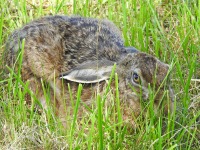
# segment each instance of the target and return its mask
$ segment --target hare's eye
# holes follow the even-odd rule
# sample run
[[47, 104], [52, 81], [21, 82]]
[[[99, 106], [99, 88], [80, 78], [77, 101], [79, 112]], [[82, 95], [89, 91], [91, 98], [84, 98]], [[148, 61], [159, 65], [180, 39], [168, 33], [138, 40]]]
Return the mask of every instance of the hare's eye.
[[135, 83], [139, 83], [140, 82], [140, 78], [138, 74], [137, 73], [133, 73], [132, 78]]

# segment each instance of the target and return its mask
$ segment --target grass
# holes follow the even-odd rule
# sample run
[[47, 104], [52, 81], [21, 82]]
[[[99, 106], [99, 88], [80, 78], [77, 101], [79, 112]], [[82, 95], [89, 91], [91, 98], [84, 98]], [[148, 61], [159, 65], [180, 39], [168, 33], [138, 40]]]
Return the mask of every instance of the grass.
[[[11, 32], [32, 20], [39, 17], [52, 14], [64, 14], [68, 15], [75, 14], [88, 17], [105, 18], [112, 20], [122, 31], [125, 41], [126, 47], [131, 45], [143, 51], [156, 56], [161, 60], [173, 66], [171, 74], [171, 80], [176, 96], [175, 111], [167, 116], [156, 117], [151, 108], [151, 100], [145, 107], [149, 108], [149, 113], [144, 117], [134, 118], [137, 128], [132, 130], [128, 129], [128, 126], [122, 126], [122, 121], [120, 109], [120, 102], [118, 93], [110, 97], [109, 108], [106, 104], [106, 96], [110, 91], [109, 84], [103, 95], [98, 95], [92, 108], [88, 108], [88, 111], [81, 120], [77, 122], [77, 117], [78, 109], [81, 104], [80, 96], [77, 96], [77, 100], [74, 106], [74, 116], [67, 116], [71, 128], [68, 130], [64, 129], [52, 112], [52, 108], [50, 106], [45, 110], [37, 104], [37, 100], [28, 88], [28, 83], [23, 83], [20, 77], [20, 73], [15, 74], [11, 69], [11, 76], [6, 79], [0, 76], [0, 149], [160, 149], [198, 149], [200, 145], [200, 66], [200, 1], [179, 0], [175, 1], [127, 0], [116, 1], [112, 0], [85, 1], [77, 0], [70, 1], [66, 0], [34, 0], [30, 1], [20, 0], [9, 1], [3, 0], [0, 3], [0, 53], [2, 55], [6, 40]], [[32, 94], [32, 102], [29, 107], [24, 100], [26, 93]], [[48, 100], [48, 88], [44, 88], [45, 95]], [[80, 85], [77, 95], [80, 95], [83, 86]], [[113, 73], [113, 76], [117, 82], [117, 76]], [[118, 89], [118, 85], [116, 81], [116, 89]], [[23, 60], [19, 57], [19, 61]]]

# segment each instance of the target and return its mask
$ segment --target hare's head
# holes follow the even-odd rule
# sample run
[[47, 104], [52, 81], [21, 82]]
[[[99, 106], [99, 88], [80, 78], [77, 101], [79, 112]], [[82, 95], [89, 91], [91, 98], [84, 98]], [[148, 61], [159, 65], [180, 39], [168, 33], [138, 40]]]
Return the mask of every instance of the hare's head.
[[[61, 74], [61, 78], [80, 83], [104, 83], [104, 80], [109, 79], [114, 63], [117, 63], [116, 71], [118, 75], [119, 81], [119, 90], [121, 99], [131, 107], [131, 104], [135, 105], [135, 104], [140, 102], [140, 100], [146, 101], [149, 99], [151, 91], [155, 91], [153, 97], [155, 103], [160, 104], [168, 94], [171, 99], [173, 96], [173, 94], [169, 84], [168, 73], [169, 75], [169, 67], [167, 64], [163, 63], [156, 58], [152, 56], [145, 53], [139, 52], [136, 50], [130, 48], [128, 54], [122, 56], [118, 62], [114, 62], [106, 59], [100, 60], [90, 61], [86, 63], [82, 64], [71, 70], [67, 72]], [[132, 107], [137, 107], [136, 105]]]
[[[137, 52], [133, 53], [131, 53], [124, 57], [118, 64], [117, 72], [119, 75], [119, 88], [124, 98], [123, 98], [127, 103], [130, 106], [141, 100], [146, 101], [153, 98], [155, 106], [159, 106], [163, 101], [167, 102], [167, 97], [170, 102], [170, 109], [173, 109], [172, 103], [173, 99], [173, 91], [170, 86], [169, 73], [169, 65], [166, 64], [154, 57], [145, 53]], [[165, 107], [165, 112], [167, 112], [168, 107]]]

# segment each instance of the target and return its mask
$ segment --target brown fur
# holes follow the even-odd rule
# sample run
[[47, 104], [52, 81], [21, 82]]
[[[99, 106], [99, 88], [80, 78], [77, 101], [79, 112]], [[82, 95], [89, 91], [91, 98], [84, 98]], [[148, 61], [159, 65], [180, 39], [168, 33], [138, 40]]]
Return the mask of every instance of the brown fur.
[[[168, 72], [168, 65], [161, 62], [156, 58], [147, 54], [140, 52], [136, 52], [126, 51], [120, 32], [113, 23], [106, 20], [100, 20], [89, 18], [76, 17], [58, 16], [51, 16], [49, 17], [45, 17], [34, 21], [28, 24], [12, 33], [7, 42], [5, 53], [5, 63], [9, 66], [13, 66], [19, 51], [19, 43], [25, 38], [25, 43], [22, 68], [22, 80], [30, 82], [30, 88], [36, 95], [43, 105], [45, 106], [45, 100], [41, 84], [41, 79], [50, 85], [52, 93], [56, 93], [52, 96], [52, 100], [55, 95], [57, 105], [56, 106], [58, 115], [62, 117], [64, 116], [65, 105], [63, 105], [63, 100], [66, 99], [67, 106], [70, 106], [67, 83], [71, 84], [73, 95], [76, 95], [78, 83], [67, 81], [62, 82], [59, 76], [62, 72], [68, 71], [81, 64], [92, 61], [105, 59], [117, 63], [117, 71], [119, 78], [119, 84], [120, 98], [127, 108], [124, 108], [124, 120], [133, 112], [137, 117], [140, 113], [140, 96], [141, 88], [132, 83], [132, 71], [139, 68], [140, 75], [143, 80], [142, 91], [142, 98], [146, 100], [148, 97], [148, 83], [152, 88], [154, 84], [157, 90], [161, 86], [162, 86], [156, 97], [155, 102], [156, 106], [161, 96], [165, 90], [164, 87], [168, 89], [168, 85], [161, 85]], [[106, 84], [103, 80], [102, 82], [94, 84], [85, 84], [83, 90], [81, 98], [83, 102], [89, 103], [94, 98], [97, 91], [98, 85], [100, 85], [100, 93]], [[133, 86], [136, 92], [131, 89], [129, 85]], [[170, 110], [173, 104], [174, 103], [170, 102]], [[168, 111], [168, 106], [166, 106], [166, 111]], [[62, 93], [64, 87], [64, 96]]]

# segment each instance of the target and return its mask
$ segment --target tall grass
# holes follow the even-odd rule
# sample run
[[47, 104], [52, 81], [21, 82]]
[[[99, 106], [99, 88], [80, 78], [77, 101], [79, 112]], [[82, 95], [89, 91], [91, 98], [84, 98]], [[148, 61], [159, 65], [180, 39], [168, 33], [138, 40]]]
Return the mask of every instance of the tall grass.
[[[116, 90], [116, 94], [108, 98], [107, 94], [112, 92], [110, 88], [111, 79], [103, 95], [98, 95], [93, 106], [87, 110], [81, 120], [77, 121], [77, 114], [79, 109], [79, 105], [82, 105], [80, 97], [81, 91], [83, 87], [80, 85], [77, 95], [77, 100], [74, 100], [71, 94], [71, 101], [74, 101], [74, 111], [73, 116], [67, 116], [71, 126], [68, 130], [63, 127], [55, 116], [50, 105], [47, 109], [43, 109], [39, 104], [36, 97], [31, 92], [28, 88], [28, 83], [22, 83], [20, 76], [20, 72], [14, 72], [11, 68], [9, 78], [0, 77], [0, 149], [160, 149], [198, 149], [200, 146], [200, 80], [200, 14], [200, 1], [185, 1], [179, 0], [175, 1], [127, 0], [118, 1], [110, 0], [86, 1], [76, 0], [71, 1], [65, 0], [34, 0], [30, 1], [22, 0], [16, 0], [10, 1], [2, 0], [0, 3], [0, 54], [2, 54], [6, 40], [11, 32], [32, 20], [39, 17], [52, 14], [62, 14], [69, 15], [74, 14], [88, 17], [103, 18], [107, 18], [113, 21], [122, 31], [126, 46], [132, 45], [143, 51], [156, 56], [163, 61], [174, 67], [171, 73], [171, 80], [176, 96], [175, 107], [175, 111], [167, 116], [155, 116], [152, 106], [154, 93], [151, 94], [149, 102], [143, 106], [149, 110], [144, 116], [146, 117], [133, 118], [137, 127], [131, 130], [128, 126], [122, 126], [122, 120], [119, 95], [118, 90], [118, 79], [113, 70], [112, 77], [115, 81]], [[24, 100], [27, 93], [32, 96], [32, 102], [29, 104]], [[48, 89], [44, 87], [43, 89], [46, 94], [46, 99], [49, 100]], [[20, 66], [23, 57], [19, 57], [19, 64], [15, 64]], [[109, 106], [105, 104], [109, 100]]]

